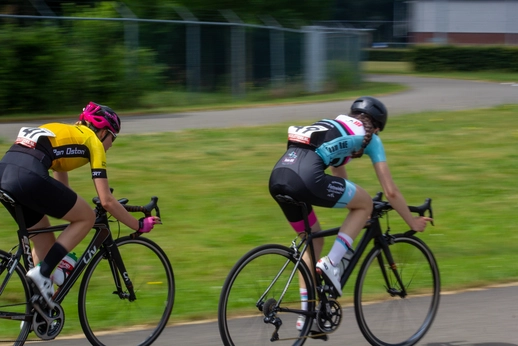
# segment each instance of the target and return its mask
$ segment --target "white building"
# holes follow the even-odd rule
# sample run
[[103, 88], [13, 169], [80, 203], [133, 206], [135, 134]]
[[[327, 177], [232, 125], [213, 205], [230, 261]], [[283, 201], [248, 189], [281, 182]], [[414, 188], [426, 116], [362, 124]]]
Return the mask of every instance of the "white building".
[[518, 0], [414, 0], [408, 2], [409, 34], [410, 42], [415, 44], [430, 43], [478, 45], [482, 44], [489, 45], [518, 45]]

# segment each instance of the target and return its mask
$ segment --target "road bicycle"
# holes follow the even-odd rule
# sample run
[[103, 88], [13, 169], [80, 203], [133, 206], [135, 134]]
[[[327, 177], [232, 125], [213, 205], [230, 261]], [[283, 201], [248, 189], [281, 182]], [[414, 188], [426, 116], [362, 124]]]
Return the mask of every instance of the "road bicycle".
[[[44, 300], [26, 279], [26, 272], [34, 266], [29, 239], [36, 234], [64, 231], [68, 224], [64, 224], [35, 230], [27, 231], [24, 221], [21, 207], [6, 191], [0, 190], [0, 199], [15, 206], [18, 228], [18, 243], [8, 251], [0, 250], [0, 344], [24, 345], [25, 341], [52, 340], [59, 335], [65, 323], [65, 313], [61, 304], [82, 273], [83, 275], [78, 292], [78, 316], [83, 332], [92, 345], [150, 345], [158, 338], [165, 327], [172, 312], [175, 293], [175, 284], [173, 270], [167, 255], [156, 243], [137, 232], [124, 236], [114, 235], [110, 229], [110, 217], [97, 196], [93, 199], [96, 215], [93, 236], [73, 270], [54, 294], [53, 299], [57, 304], [54, 309], [48, 308]], [[118, 201], [130, 212], [141, 212], [146, 216], [151, 216], [153, 211], [159, 216], [158, 197], [152, 197], [150, 202], [144, 206], [129, 206], [127, 198]], [[31, 332], [39, 339], [30, 340]]]
[[[328, 340], [330, 334], [337, 330], [342, 320], [343, 312], [333, 285], [325, 280], [318, 274], [314, 265], [309, 266], [302, 258], [308, 250], [312, 263], [316, 263], [313, 242], [316, 238], [335, 236], [338, 232], [339, 227], [312, 233], [308, 221], [307, 204], [279, 194], [277, 198], [282, 203], [290, 203], [300, 206], [304, 215], [305, 231], [302, 237], [296, 237], [288, 247], [276, 244], [262, 245], [246, 253], [232, 268], [222, 288], [218, 309], [218, 325], [221, 338], [225, 346], [246, 345], [302, 345], [309, 339]], [[440, 277], [438, 265], [430, 248], [411, 231], [391, 235], [388, 223], [388, 212], [393, 209], [388, 202], [382, 200], [382, 192], [373, 197], [373, 212], [340, 280], [343, 288], [356, 267], [363, 258], [358, 272], [353, 297], [356, 320], [363, 335], [371, 345], [396, 346], [414, 345], [425, 335], [431, 326], [438, 309], [440, 297]], [[431, 199], [427, 199], [420, 207], [409, 206], [410, 211], [423, 216], [427, 213], [432, 217]], [[307, 289], [307, 300], [301, 300], [298, 283], [302, 281]], [[387, 215], [387, 230], [382, 232], [380, 219]], [[302, 326], [295, 326], [299, 317], [304, 321]], [[307, 306], [307, 310], [300, 307], [303, 301]], [[371, 249], [367, 249], [370, 243], [374, 244]]]

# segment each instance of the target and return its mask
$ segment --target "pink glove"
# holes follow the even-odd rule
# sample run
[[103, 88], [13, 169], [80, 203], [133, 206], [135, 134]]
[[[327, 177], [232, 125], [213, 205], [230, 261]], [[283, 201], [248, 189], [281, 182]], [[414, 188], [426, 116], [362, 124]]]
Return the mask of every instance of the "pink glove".
[[146, 233], [150, 232], [153, 228], [155, 224], [161, 224], [161, 222], [160, 218], [153, 216], [149, 216], [151, 217], [144, 217], [139, 219], [139, 228], [137, 232], [142, 233]]

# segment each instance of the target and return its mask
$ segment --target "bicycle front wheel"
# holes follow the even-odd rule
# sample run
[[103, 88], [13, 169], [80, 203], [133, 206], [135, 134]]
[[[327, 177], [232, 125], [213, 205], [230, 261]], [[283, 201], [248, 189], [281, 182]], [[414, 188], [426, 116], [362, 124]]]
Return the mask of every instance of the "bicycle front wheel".
[[25, 315], [28, 316], [31, 308], [29, 302], [31, 295], [31, 291], [28, 283], [25, 278], [26, 271], [20, 263], [15, 266], [11, 276], [8, 281], [6, 280], [13, 265], [12, 260], [12, 255], [0, 250], [0, 289], [4, 288], [0, 293], [0, 344], [4, 346], [8, 344], [18, 346], [24, 345], [30, 331], [32, 323], [32, 317], [28, 322], [23, 322], [20, 318]]
[[[301, 261], [297, 267], [293, 250], [280, 245], [264, 245], [250, 251], [239, 260], [229, 274], [222, 289], [218, 310], [218, 322], [221, 338], [225, 346], [250, 345], [270, 345], [275, 338], [275, 345], [302, 345], [311, 328], [312, 318], [306, 318], [298, 330], [296, 326], [302, 304], [299, 288], [299, 280], [303, 281], [308, 293], [308, 299], [307, 303], [309, 311], [313, 311], [315, 306], [315, 294], [312, 281], [312, 275], [305, 262]], [[276, 335], [276, 325], [278, 328]]]
[[[359, 272], [355, 288], [355, 311], [360, 330], [371, 345], [396, 346], [405, 346], [414, 345], [424, 336], [431, 326], [439, 306], [440, 292], [440, 281], [438, 265], [430, 249], [419, 238], [409, 235], [398, 234], [389, 239], [389, 251], [394, 260], [395, 268], [391, 267], [387, 258], [381, 247], [376, 246], [367, 254]], [[401, 277], [399, 282], [396, 276]]]
[[[166, 255], [158, 245], [149, 239], [142, 237], [134, 239], [125, 237], [115, 240], [127, 273], [121, 273], [116, 267], [113, 258], [108, 259], [104, 249], [95, 255], [86, 269], [80, 286], [78, 306], [80, 323], [87, 338], [94, 345], [151, 345], [158, 337], [166, 326], [173, 307], [175, 291], [175, 285], [172, 267]], [[135, 300], [131, 300], [129, 293], [122, 279], [126, 274], [131, 280], [135, 294]], [[114, 270], [121, 287], [122, 291], [116, 287], [114, 276]]]

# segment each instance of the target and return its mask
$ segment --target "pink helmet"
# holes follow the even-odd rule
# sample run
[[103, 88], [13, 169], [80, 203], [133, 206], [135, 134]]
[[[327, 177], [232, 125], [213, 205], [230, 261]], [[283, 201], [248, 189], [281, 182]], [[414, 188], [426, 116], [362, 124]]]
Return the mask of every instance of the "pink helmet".
[[89, 122], [93, 126], [98, 129], [108, 128], [111, 131], [116, 134], [120, 132], [121, 124], [119, 116], [109, 107], [94, 103], [95, 102], [90, 102], [83, 110], [80, 116], [79, 120], [82, 121], [84, 120]]

